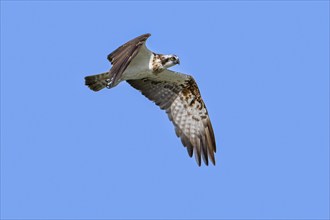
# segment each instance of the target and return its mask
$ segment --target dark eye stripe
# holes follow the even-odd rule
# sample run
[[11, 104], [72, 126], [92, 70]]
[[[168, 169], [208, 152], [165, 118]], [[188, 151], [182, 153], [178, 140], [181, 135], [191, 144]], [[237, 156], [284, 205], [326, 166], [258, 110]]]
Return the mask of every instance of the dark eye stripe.
[[167, 59], [162, 59], [161, 61], [163, 66], [165, 64], [169, 61], [169, 58], [165, 58]]

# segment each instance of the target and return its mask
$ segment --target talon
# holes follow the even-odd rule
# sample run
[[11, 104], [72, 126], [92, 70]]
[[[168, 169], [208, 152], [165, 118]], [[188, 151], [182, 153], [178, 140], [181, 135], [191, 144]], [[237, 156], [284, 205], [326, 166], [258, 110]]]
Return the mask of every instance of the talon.
[[107, 84], [106, 87], [106, 88], [110, 89], [111, 87], [111, 80], [109, 79], [107, 79], [105, 80]]

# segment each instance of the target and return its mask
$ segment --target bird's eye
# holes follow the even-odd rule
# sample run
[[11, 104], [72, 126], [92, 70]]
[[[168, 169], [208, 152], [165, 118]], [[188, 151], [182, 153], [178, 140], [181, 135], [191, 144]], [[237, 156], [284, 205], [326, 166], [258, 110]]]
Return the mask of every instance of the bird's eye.
[[170, 59], [171, 61], [175, 61], [176, 60], [175, 57], [171, 57]]

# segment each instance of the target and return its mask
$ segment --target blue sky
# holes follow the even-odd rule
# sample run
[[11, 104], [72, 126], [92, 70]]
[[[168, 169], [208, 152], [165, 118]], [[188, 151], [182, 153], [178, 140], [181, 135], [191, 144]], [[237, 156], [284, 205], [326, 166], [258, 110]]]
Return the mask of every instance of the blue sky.
[[[50, 2], [30, 1], [1, 1], [1, 219], [90, 218], [138, 218], [289, 219], [329, 219], [329, 1], [264, 1], [154, 2], [56, 1]], [[112, 89], [94, 93], [84, 85], [84, 76], [106, 71], [111, 67], [106, 56], [123, 43], [141, 34], [152, 33], [146, 45], [155, 52], [178, 54], [182, 64], [171, 69], [193, 75], [198, 83], [212, 121], [217, 141], [216, 166], [198, 167], [193, 159], [189, 158], [165, 113], [125, 82]]]

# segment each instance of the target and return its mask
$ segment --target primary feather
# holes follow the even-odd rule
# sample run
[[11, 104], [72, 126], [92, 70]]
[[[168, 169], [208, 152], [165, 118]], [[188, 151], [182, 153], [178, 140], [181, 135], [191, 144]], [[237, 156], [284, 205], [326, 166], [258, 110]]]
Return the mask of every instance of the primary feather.
[[200, 167], [202, 159], [207, 166], [210, 160], [215, 166], [215, 158], [216, 146], [214, 133], [206, 107], [196, 83], [192, 76], [168, 70], [168, 68], [179, 63], [179, 58], [175, 55], [169, 55], [157, 54], [152, 52], [146, 48], [145, 43], [150, 34], [144, 34], [126, 43], [107, 56], [113, 67], [106, 73], [85, 77], [85, 84], [94, 91], [98, 91], [106, 87], [111, 88], [126, 80], [131, 86], [140, 91], [150, 100], [154, 102], [162, 109], [166, 111], [175, 128], [176, 135], [180, 138], [183, 145], [187, 148], [188, 154], [191, 158], [194, 154], [196, 161]]

